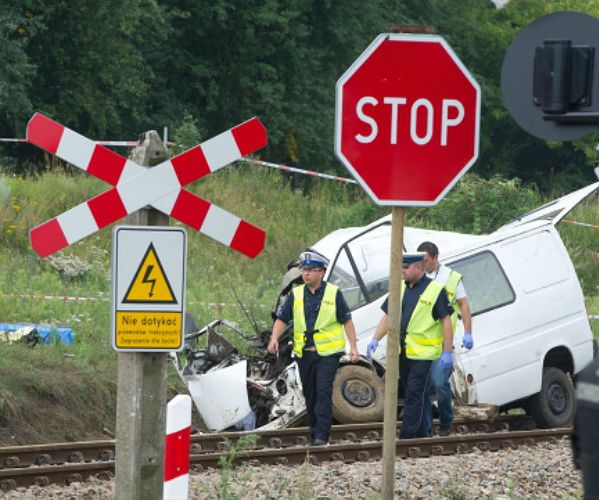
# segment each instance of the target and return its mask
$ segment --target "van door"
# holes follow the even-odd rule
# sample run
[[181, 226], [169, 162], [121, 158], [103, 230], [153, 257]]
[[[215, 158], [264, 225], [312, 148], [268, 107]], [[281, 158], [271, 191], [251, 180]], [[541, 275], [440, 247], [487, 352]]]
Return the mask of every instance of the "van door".
[[486, 386], [500, 367], [490, 365], [505, 364], [507, 360], [495, 358], [492, 354], [498, 340], [505, 337], [511, 323], [509, 307], [516, 299], [515, 293], [495, 253], [487, 248], [448, 263], [450, 267], [463, 275], [463, 280], [473, 318], [473, 330], [474, 346], [471, 352], [462, 347], [463, 325], [459, 321], [454, 336], [454, 350], [456, 361], [456, 368], [453, 381], [454, 392], [458, 398], [471, 404], [482, 402], [486, 403], [501, 404], [496, 395], [491, 395]]
[[[388, 292], [390, 253], [390, 226], [388, 220], [363, 232], [351, 238], [342, 245], [333, 261], [327, 280], [340, 288], [352, 312], [352, 318], [356, 329], [359, 353], [366, 353], [366, 347], [371, 338], [383, 314], [380, 307]], [[385, 351], [384, 347], [386, 343], [382, 343], [374, 357], [383, 360]]]

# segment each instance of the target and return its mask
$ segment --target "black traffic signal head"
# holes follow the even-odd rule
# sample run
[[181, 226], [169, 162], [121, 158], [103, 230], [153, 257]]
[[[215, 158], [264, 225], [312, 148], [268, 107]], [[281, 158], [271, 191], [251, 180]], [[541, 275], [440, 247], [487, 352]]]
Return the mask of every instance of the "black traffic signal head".
[[599, 20], [586, 14], [571, 12], [561, 12], [542, 17], [525, 28], [514, 41], [506, 54], [502, 68], [501, 83], [505, 104], [515, 121], [528, 132], [542, 139], [567, 141], [580, 138], [599, 127], [599, 94], [593, 100], [593, 87], [599, 83], [599, 65], [595, 60], [599, 43]]

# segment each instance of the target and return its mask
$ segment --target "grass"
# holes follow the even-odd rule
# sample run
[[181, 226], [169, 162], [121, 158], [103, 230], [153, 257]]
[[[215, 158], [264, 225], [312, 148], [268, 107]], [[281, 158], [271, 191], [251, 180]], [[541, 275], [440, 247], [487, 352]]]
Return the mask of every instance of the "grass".
[[587, 313], [588, 311], [589, 315], [596, 316], [596, 318], [590, 319], [590, 323], [593, 334], [596, 339], [599, 340], [599, 296], [594, 296], [590, 297], [585, 298]]
[[[49, 418], [59, 420], [67, 415], [86, 415], [87, 422], [100, 432], [105, 425], [113, 423], [116, 385], [116, 353], [110, 348], [111, 280], [111, 228], [106, 228], [46, 259], [40, 259], [29, 247], [28, 232], [32, 228], [106, 189], [106, 185], [78, 171], [56, 170], [27, 178], [0, 176], [0, 258], [3, 264], [0, 276], [0, 323], [34, 323], [69, 326], [74, 329], [75, 343], [69, 346], [58, 345], [30, 348], [0, 343], [0, 443], [17, 427], [17, 418], [32, 419], [47, 407]], [[298, 191], [285, 182], [279, 172], [244, 164], [229, 167], [192, 185], [192, 191], [267, 231], [266, 249], [255, 259], [249, 259], [188, 228], [187, 310], [193, 313], [199, 328], [220, 317], [238, 322], [245, 331], [252, 332], [254, 320], [258, 329], [270, 329], [270, 316], [286, 266], [305, 248], [337, 228], [363, 225], [389, 212], [371, 203], [358, 186], [320, 180]], [[476, 217], [459, 226], [460, 215], [469, 199], [472, 185], [483, 206], [485, 193], [489, 192], [495, 226], [505, 223], [514, 210], [514, 200], [523, 213], [539, 201], [536, 192], [509, 194], [528, 189], [512, 182], [483, 181], [467, 175], [434, 211], [410, 210], [407, 224], [434, 227], [439, 223], [434, 215], [446, 211], [442, 220], [452, 219], [458, 231], [475, 231], [490, 225], [485, 219], [488, 210], [479, 209]], [[589, 313], [599, 314], [599, 230], [562, 223], [559, 227], [575, 265], [585, 294]], [[599, 225], [596, 200], [577, 209], [569, 218]], [[599, 338], [599, 320], [593, 320], [593, 332]], [[168, 384], [174, 386], [179, 383], [171, 371]], [[64, 300], [65, 296], [89, 298], [94, 300]], [[243, 303], [253, 321], [246, 316], [239, 303]], [[241, 346], [241, 339], [232, 337], [231, 342]]]
[[[566, 222], [561, 222], [558, 227], [561, 236], [575, 267], [584, 294], [588, 314], [599, 316], [599, 227], [595, 227], [583, 226]], [[582, 204], [577, 207], [565, 217], [565, 220], [579, 222], [599, 226], [599, 202], [597, 196], [591, 196]], [[599, 319], [591, 319], [590, 323], [595, 338], [599, 340]]]
[[219, 457], [219, 474], [220, 474], [218, 498], [224, 500], [231, 500], [245, 496], [246, 492], [238, 496], [232, 492], [232, 483], [238, 484], [242, 482], [238, 476], [238, 472], [243, 472], [243, 468], [240, 469], [237, 460], [245, 452], [254, 448], [258, 439], [258, 435], [243, 435], [240, 439], [233, 443], [226, 439], [225, 442], [228, 446], [228, 450]]

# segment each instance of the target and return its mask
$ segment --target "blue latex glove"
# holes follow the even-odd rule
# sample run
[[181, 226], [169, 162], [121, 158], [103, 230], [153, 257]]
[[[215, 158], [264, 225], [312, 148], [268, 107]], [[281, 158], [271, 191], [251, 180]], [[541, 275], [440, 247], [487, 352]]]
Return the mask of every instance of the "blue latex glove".
[[463, 346], [468, 350], [472, 349], [473, 345], [473, 341], [472, 334], [469, 332], [465, 332], [463, 338]]
[[445, 372], [448, 374], [450, 373], [453, 367], [453, 353], [451, 352], [443, 351], [440, 360], [441, 365]]
[[367, 355], [368, 359], [371, 359], [379, 344], [379, 340], [375, 339], [377, 338], [372, 338], [367, 347]]

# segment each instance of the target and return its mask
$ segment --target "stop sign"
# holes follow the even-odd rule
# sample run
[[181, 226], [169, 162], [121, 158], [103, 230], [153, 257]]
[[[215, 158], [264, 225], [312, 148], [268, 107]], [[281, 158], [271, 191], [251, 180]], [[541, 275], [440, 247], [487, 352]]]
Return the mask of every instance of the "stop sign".
[[337, 82], [336, 97], [335, 153], [374, 201], [380, 205], [413, 206], [429, 206], [437, 203], [478, 158], [480, 107], [480, 87], [446, 42], [439, 36], [421, 35], [381, 34], [374, 40]]

